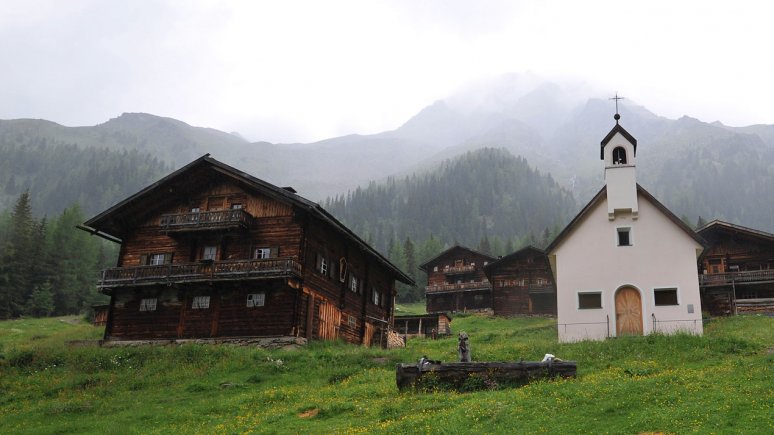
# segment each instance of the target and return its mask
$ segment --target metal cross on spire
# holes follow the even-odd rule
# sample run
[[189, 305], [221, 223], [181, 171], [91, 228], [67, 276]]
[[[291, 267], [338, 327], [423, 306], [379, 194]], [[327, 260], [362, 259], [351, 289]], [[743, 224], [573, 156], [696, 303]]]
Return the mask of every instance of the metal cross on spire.
[[620, 117], [618, 110], [618, 100], [621, 100], [625, 98], [623, 97], [619, 97], [616, 90], [616, 92], [615, 97], [611, 98], [608, 99], [613, 100], [615, 100], [616, 110], [616, 114], [615, 112], [614, 118], [616, 122], [617, 125], [618, 123], [618, 119], [619, 121]]

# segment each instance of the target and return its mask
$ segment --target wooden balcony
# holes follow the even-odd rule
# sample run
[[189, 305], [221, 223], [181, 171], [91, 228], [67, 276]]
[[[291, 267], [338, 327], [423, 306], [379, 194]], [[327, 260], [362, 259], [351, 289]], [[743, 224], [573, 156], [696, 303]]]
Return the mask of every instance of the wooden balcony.
[[473, 272], [477, 269], [475, 265], [464, 265], [462, 266], [451, 266], [443, 268], [443, 272], [447, 275], [461, 274]]
[[699, 274], [699, 282], [701, 287], [727, 286], [732, 284], [747, 284], [770, 283], [774, 282], [774, 269], [769, 270], [749, 271], [712, 274]]
[[175, 263], [160, 265], [110, 268], [102, 271], [102, 277], [97, 286], [101, 289], [114, 287], [210, 281], [254, 279], [265, 279], [302, 276], [302, 268], [300, 263], [290, 258], [277, 258], [275, 259], [240, 260], [190, 263]]
[[439, 285], [429, 286], [425, 287], [425, 293], [444, 293], [465, 291], [486, 290], [491, 290], [491, 284], [487, 281], [482, 281], [480, 282], [473, 282]]
[[160, 224], [161, 230], [167, 232], [179, 232], [208, 230], [229, 229], [239, 229], [248, 228], [254, 221], [254, 217], [242, 209], [226, 209], [222, 210], [193, 212], [161, 215]]
[[556, 291], [553, 285], [541, 285], [535, 284], [528, 287], [528, 294], [548, 294], [555, 293]]

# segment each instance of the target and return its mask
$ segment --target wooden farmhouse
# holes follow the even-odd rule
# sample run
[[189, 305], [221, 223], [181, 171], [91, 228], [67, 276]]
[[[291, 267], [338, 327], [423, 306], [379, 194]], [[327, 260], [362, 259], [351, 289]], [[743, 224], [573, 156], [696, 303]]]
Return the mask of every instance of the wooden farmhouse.
[[103, 270], [98, 289], [111, 297], [105, 332], [105, 340], [127, 340], [252, 337], [302, 337], [308, 339], [341, 339], [364, 345], [378, 344], [392, 322], [396, 280], [413, 285], [412, 280], [318, 205], [297, 195], [291, 188], [280, 188], [258, 179], [205, 155], [87, 221], [81, 228], [121, 244], [117, 267]]
[[774, 234], [764, 232], [716, 220], [698, 229], [698, 233], [708, 244], [699, 264], [699, 277], [702, 294], [703, 307], [713, 315], [745, 313], [774, 313]]
[[487, 277], [492, 286], [493, 310], [494, 315], [503, 316], [541, 314], [556, 315], [556, 289], [547, 256], [543, 250], [534, 247], [528, 246], [488, 264], [484, 268]]
[[558, 337], [562, 342], [630, 335], [684, 331], [696, 334], [702, 334], [701, 305], [696, 263], [704, 248], [702, 239], [647, 191], [636, 183], [635, 171], [637, 141], [618, 122], [620, 115], [615, 115], [616, 124], [601, 143], [600, 156], [604, 163], [605, 185], [546, 249], [557, 288]]
[[428, 281], [425, 291], [426, 299], [426, 309], [428, 313], [471, 311], [492, 311], [492, 297], [491, 286], [484, 272], [484, 266], [494, 261], [494, 257], [462, 246], [454, 246], [418, 267], [427, 273]]

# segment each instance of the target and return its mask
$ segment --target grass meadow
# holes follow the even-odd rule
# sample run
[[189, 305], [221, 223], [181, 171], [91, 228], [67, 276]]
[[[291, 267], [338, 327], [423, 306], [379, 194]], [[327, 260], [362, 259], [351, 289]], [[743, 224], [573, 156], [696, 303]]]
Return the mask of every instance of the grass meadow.
[[520, 388], [501, 388], [467, 393], [398, 391], [395, 384], [395, 363], [416, 361], [423, 355], [445, 361], [456, 360], [456, 341], [453, 337], [436, 340], [413, 339], [401, 350], [370, 349], [338, 342], [313, 342], [301, 349], [271, 351], [247, 347], [206, 345], [150, 346], [127, 348], [73, 347], [65, 342], [100, 338], [102, 331], [76, 318], [29, 319], [0, 322], [0, 433], [181, 433], [566, 433], [702, 433], [774, 434], [774, 317], [750, 316], [715, 319], [705, 325], [705, 335], [628, 337], [598, 342], [557, 344], [554, 318], [492, 318], [461, 314], [453, 318], [452, 330], [469, 332], [474, 360], [540, 360], [546, 352], [579, 363], [576, 379], [536, 382]]

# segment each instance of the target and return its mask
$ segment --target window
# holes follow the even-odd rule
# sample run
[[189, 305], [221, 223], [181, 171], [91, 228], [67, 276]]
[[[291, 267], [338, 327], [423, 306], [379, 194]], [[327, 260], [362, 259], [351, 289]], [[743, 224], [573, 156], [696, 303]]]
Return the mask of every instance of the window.
[[265, 305], [265, 292], [260, 292], [262, 293], [247, 294], [247, 307], [260, 307]]
[[433, 269], [434, 272], [438, 272], [438, 266], [435, 266]]
[[210, 296], [195, 296], [193, 299], [192, 305], [192, 309], [208, 309], [210, 304]]
[[632, 246], [631, 239], [631, 228], [625, 227], [617, 228], [617, 241], [618, 246]]
[[474, 302], [477, 304], [479, 304], [483, 302], [484, 298], [484, 296], [482, 295], [475, 295], [474, 298]]
[[347, 320], [348, 326], [353, 327], [357, 326], [356, 325], [356, 319], [354, 316], [348, 315], [348, 319]]
[[157, 298], [145, 298], [140, 300], [140, 306], [139, 310], [142, 311], [155, 311], [157, 306]]
[[346, 280], [347, 268], [347, 262], [345, 258], [341, 257], [339, 261], [339, 281], [343, 284]]
[[191, 207], [190, 212], [193, 213], [199, 213], [200, 211], [200, 207]]
[[578, 309], [598, 309], [602, 308], [601, 297], [601, 292], [585, 292], [581, 293], [578, 293]]
[[320, 259], [319, 270], [321, 274], [326, 275], [327, 275], [328, 267], [327, 261], [326, 258], [322, 257]]
[[205, 260], [215, 260], [217, 256], [217, 247], [215, 246], [205, 246], [203, 249], [203, 254], [202, 259]]
[[265, 247], [261, 247], [263, 248], [255, 248], [253, 258], [256, 259], [264, 259], [271, 258], [271, 248]]
[[663, 306], [678, 305], [677, 288], [662, 288], [660, 289], [654, 289], [654, 300], [655, 306]]
[[354, 276], [350, 276], [350, 290], [353, 292], [357, 292], [358, 290], [358, 279]]
[[239, 203], [235, 203], [231, 204], [231, 209], [236, 210], [244, 209], [243, 208], [243, 204]]
[[165, 263], [165, 255], [163, 254], [154, 254], [150, 256], [150, 259], [149, 264], [152, 265], [161, 265]]
[[627, 163], [626, 152], [624, 148], [622, 147], [616, 147], [613, 151], [613, 164], [616, 165], [621, 164], [625, 164]]
[[372, 289], [372, 301], [374, 305], [381, 306], [381, 296], [380, 292], [375, 289]]

